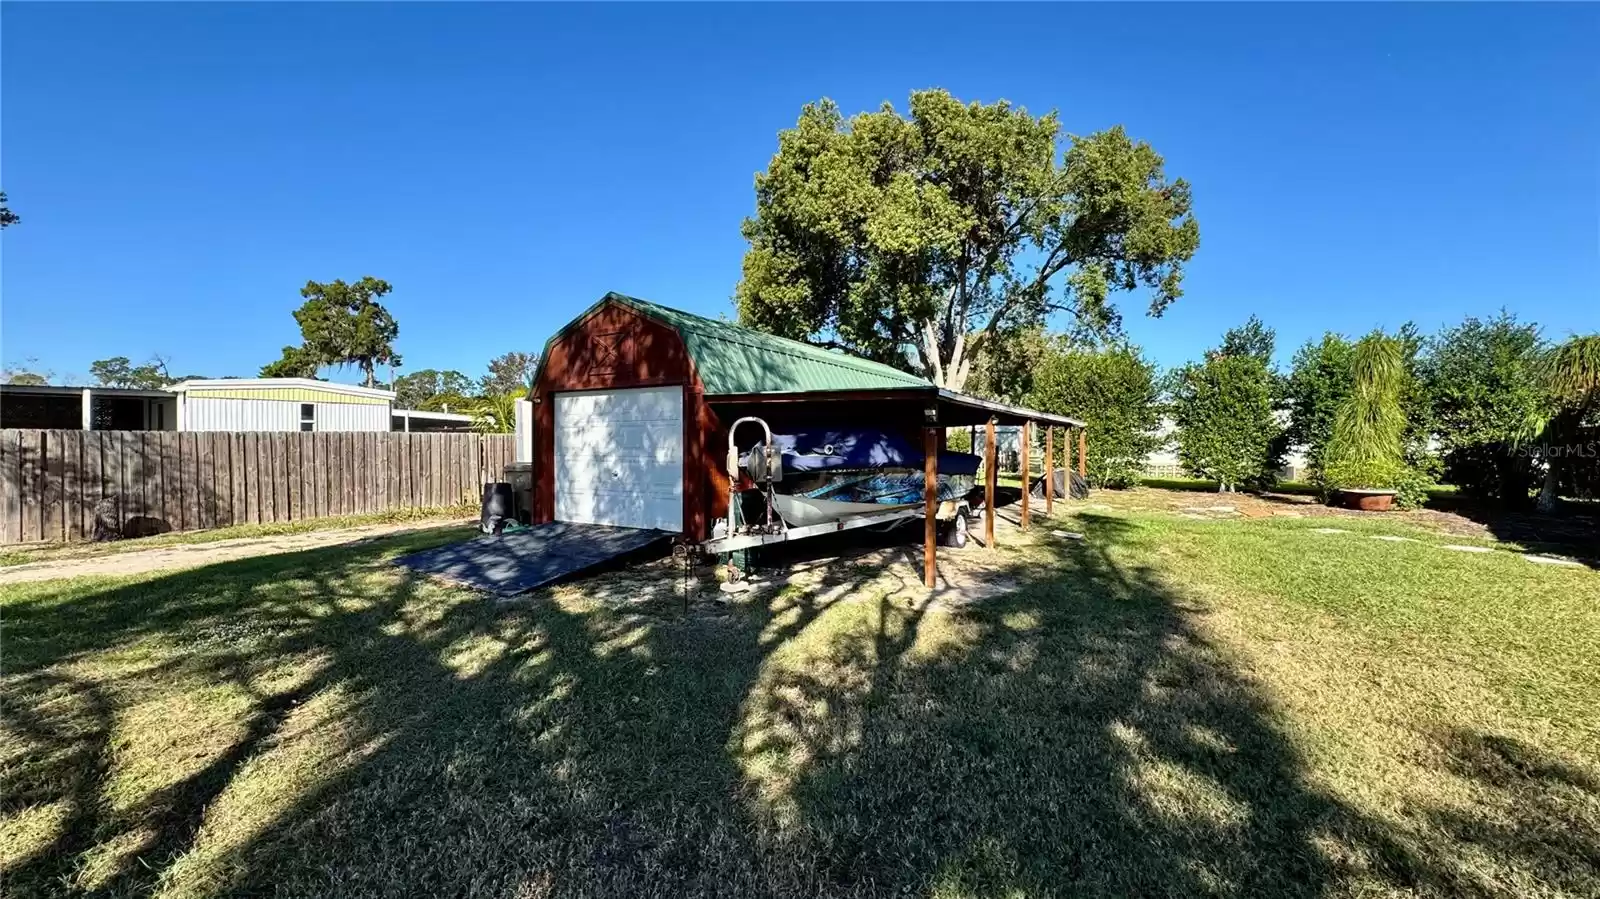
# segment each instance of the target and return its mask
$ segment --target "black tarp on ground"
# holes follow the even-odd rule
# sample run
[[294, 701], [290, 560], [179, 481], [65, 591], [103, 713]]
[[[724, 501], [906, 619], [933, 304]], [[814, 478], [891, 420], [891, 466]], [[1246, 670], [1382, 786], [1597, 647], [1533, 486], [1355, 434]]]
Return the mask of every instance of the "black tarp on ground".
[[[1068, 486], [1070, 482], [1070, 499], [1086, 499], [1090, 491], [1086, 480], [1074, 472], [1069, 474], [1066, 468], [1058, 468], [1053, 471], [1054, 476], [1053, 493], [1056, 498], [1069, 498]], [[1042, 475], [1032, 480], [1030, 492], [1033, 497], [1044, 498], [1044, 477]]]
[[434, 575], [503, 597], [525, 592], [617, 557], [667, 540], [670, 535], [661, 531], [588, 524], [553, 522], [496, 535], [482, 535], [464, 542], [418, 552], [397, 559], [398, 563], [416, 572]]

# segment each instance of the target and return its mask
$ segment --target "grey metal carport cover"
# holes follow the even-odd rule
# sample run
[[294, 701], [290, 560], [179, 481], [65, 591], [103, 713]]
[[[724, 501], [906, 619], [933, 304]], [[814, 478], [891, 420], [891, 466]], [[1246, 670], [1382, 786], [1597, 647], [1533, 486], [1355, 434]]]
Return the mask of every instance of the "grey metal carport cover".
[[400, 558], [396, 562], [414, 571], [433, 575], [501, 596], [519, 594], [669, 538], [664, 531], [554, 521], [496, 536], [486, 534], [460, 543], [417, 552]]

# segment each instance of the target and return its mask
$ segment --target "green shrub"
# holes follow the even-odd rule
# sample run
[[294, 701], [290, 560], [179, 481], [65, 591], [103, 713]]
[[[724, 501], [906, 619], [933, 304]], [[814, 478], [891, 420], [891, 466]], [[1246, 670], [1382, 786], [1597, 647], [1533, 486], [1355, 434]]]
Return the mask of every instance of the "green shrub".
[[1146, 457], [1159, 443], [1153, 435], [1159, 420], [1155, 366], [1142, 358], [1137, 348], [1123, 345], [1094, 349], [1057, 343], [1044, 355], [1033, 375], [1033, 388], [1025, 403], [1044, 411], [1078, 417], [1090, 423], [1087, 440], [1087, 470], [1090, 482], [1099, 487], [1124, 488], [1136, 485]]
[[1341, 335], [1329, 332], [1316, 342], [1307, 342], [1294, 356], [1290, 373], [1286, 380], [1286, 401], [1290, 411], [1290, 419], [1286, 435], [1289, 443], [1303, 447], [1312, 482], [1321, 487], [1324, 480], [1323, 465], [1335, 418], [1342, 403], [1349, 396], [1353, 345]]
[[1423, 370], [1445, 476], [1467, 495], [1511, 507], [1526, 505], [1539, 478], [1535, 455], [1517, 451], [1517, 444], [1548, 409], [1548, 391], [1542, 373], [1547, 347], [1536, 325], [1520, 323], [1508, 312], [1490, 320], [1467, 318], [1460, 326], [1446, 329], [1429, 342]]
[[1261, 485], [1268, 474], [1269, 449], [1280, 431], [1273, 417], [1272, 373], [1260, 359], [1249, 355], [1227, 355], [1213, 351], [1202, 364], [1190, 364], [1171, 373], [1172, 416], [1177, 429], [1179, 458], [1188, 472], [1220, 482], [1221, 489], [1233, 490], [1243, 486]]

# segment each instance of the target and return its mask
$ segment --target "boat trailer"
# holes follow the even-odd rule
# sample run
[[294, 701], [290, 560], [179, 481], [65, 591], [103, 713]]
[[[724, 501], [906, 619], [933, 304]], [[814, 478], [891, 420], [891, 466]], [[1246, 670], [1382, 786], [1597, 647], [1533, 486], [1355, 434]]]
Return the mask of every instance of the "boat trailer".
[[[707, 554], [734, 553], [753, 548], [865, 527], [890, 526], [900, 522], [925, 517], [923, 504], [889, 506], [881, 511], [869, 511], [845, 515], [823, 523], [791, 526], [775, 508], [774, 487], [783, 480], [782, 457], [776, 450], [771, 429], [763, 419], [749, 416], [736, 420], [729, 430], [726, 463], [729, 480], [728, 505], [729, 517], [715, 522], [712, 538], [700, 544], [700, 549]], [[962, 546], [966, 541], [970, 509], [968, 502], [964, 499], [939, 501], [936, 518], [947, 523], [949, 545]], [[740, 524], [739, 484], [747, 475], [763, 495], [764, 518], [760, 521]], [[748, 423], [760, 425], [765, 439], [762, 453], [752, 456], [751, 465], [742, 464], [735, 436], [740, 426]]]

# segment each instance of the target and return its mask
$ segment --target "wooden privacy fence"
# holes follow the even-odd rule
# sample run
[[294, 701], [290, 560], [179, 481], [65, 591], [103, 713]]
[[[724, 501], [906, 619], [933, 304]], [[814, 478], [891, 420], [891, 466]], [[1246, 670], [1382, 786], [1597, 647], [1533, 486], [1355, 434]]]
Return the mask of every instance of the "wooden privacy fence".
[[128, 536], [254, 523], [286, 522], [333, 516], [477, 503], [483, 483], [502, 480], [504, 467], [515, 459], [513, 435], [357, 432], [335, 433], [92, 431], [0, 429], [0, 543], [88, 540], [107, 527]]

